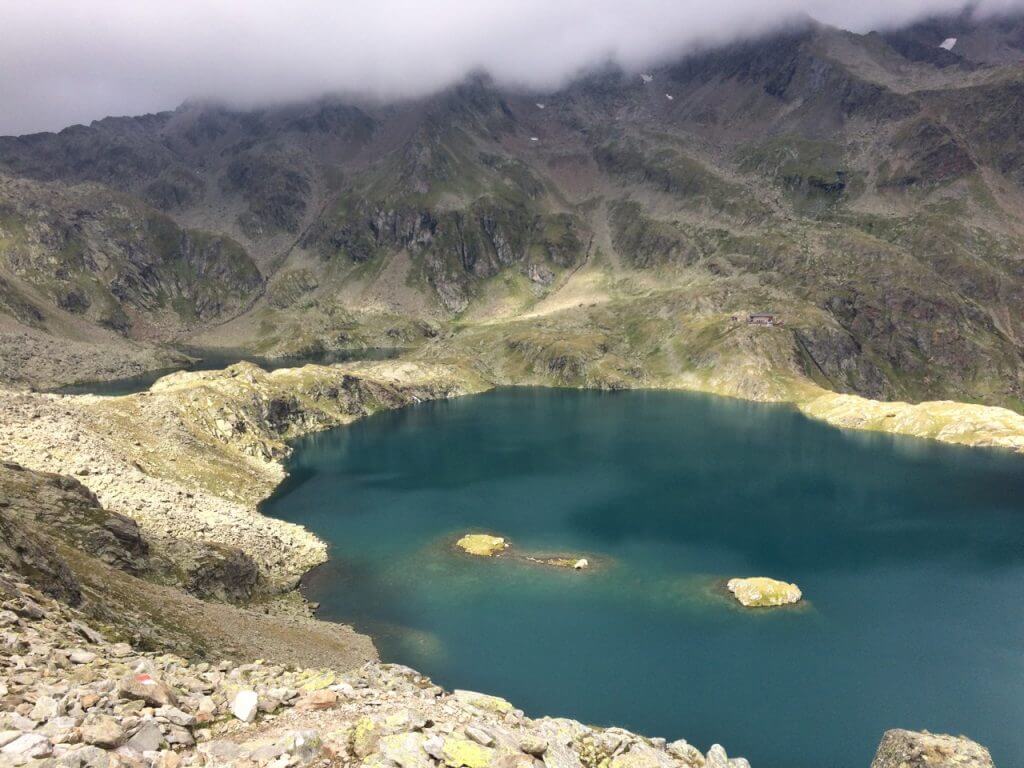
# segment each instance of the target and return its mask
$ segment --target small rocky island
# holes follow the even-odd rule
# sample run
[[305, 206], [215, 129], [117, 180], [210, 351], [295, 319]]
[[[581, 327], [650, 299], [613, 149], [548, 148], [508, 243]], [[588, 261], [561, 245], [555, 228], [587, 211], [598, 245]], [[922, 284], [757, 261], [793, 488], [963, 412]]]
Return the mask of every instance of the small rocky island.
[[463, 536], [456, 542], [456, 546], [465, 553], [480, 557], [494, 557], [505, 551], [510, 544], [502, 537], [486, 534], [468, 534]]
[[748, 578], [732, 578], [727, 583], [727, 588], [744, 607], [775, 607], [797, 603], [802, 599], [802, 593], [797, 585], [765, 577], [750, 577]]

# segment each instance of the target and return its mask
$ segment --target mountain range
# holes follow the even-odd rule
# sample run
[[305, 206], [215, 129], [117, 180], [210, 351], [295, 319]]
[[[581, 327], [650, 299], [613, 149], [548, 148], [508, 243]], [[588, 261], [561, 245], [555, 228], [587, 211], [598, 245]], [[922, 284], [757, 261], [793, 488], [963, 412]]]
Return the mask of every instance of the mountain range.
[[[607, 387], [685, 387], [768, 400], [789, 400], [811, 386], [887, 400], [949, 399], [1024, 408], [1024, 15], [977, 20], [966, 12], [880, 33], [857, 34], [807, 21], [782, 33], [695, 53], [638, 73], [607, 67], [549, 93], [503, 89], [481, 73], [430, 97], [385, 104], [335, 98], [242, 111], [200, 102], [140, 117], [112, 117], [52, 133], [0, 138], [0, 375], [8, 381], [43, 387], [168, 365], [180, 345], [234, 347], [269, 356], [399, 346], [409, 358], [469, 364], [491, 382]], [[748, 316], [771, 313], [772, 325], [750, 324]]]

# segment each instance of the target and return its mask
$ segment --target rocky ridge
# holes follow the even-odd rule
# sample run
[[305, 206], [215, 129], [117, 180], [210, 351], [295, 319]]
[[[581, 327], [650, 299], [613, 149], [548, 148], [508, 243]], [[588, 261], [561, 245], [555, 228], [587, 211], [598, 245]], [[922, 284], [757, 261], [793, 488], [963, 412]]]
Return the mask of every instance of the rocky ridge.
[[221, 372], [179, 373], [160, 380], [150, 391], [123, 398], [76, 397], [0, 391], [0, 420], [6, 426], [0, 438], [0, 457], [39, 471], [75, 474], [108, 510], [134, 519], [148, 537], [183, 542], [197, 541], [239, 549], [255, 561], [267, 592], [291, 589], [305, 571], [326, 559], [325, 545], [300, 527], [261, 516], [255, 507], [284, 477], [281, 461], [288, 455], [287, 439], [346, 423], [376, 410], [480, 390], [483, 386], [472, 374], [437, 365], [387, 362], [283, 369], [269, 374], [253, 364], [239, 364]]

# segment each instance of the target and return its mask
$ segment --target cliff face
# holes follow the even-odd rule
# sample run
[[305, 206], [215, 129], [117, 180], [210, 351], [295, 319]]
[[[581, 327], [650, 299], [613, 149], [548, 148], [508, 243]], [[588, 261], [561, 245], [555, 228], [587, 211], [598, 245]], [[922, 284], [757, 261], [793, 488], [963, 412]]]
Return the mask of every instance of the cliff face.
[[[1022, 270], [1024, 193], [1019, 156], [1020, 18], [978, 22], [960, 15], [881, 35], [858, 35], [814, 25], [677, 61], [639, 76], [605, 71], [544, 95], [506, 91], [479, 77], [430, 98], [383, 107], [330, 100], [243, 113], [194, 103], [160, 115], [102, 120], [53, 134], [0, 138], [0, 376], [38, 383], [110, 373], [98, 362], [117, 356], [146, 365], [127, 340], [189, 340], [278, 353], [360, 346], [407, 347], [469, 359], [486, 340], [491, 364], [514, 380], [640, 386], [660, 381], [729, 377], [732, 366], [754, 370], [766, 397], [783, 377], [878, 399], [979, 401], [1019, 409], [1024, 379]], [[76, 366], [39, 366], [17, 351], [56, 337], [115, 351], [75, 357]], [[731, 320], [754, 311], [775, 311], [783, 321], [769, 341], [750, 336]], [[936, 36], [957, 29], [958, 45], [946, 52]], [[66, 355], [53, 345], [33, 358]]]

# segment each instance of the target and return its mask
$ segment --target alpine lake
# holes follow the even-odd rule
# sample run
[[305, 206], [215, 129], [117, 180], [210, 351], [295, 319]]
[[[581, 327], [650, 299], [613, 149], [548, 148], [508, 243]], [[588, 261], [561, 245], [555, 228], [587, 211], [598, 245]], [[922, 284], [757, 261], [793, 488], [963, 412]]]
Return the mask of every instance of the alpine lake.
[[[508, 387], [480, 395], [386, 412], [296, 442], [287, 480], [263, 506], [264, 513], [305, 525], [331, 545], [331, 560], [307, 576], [303, 593], [321, 604], [319, 617], [347, 622], [372, 636], [384, 660], [410, 665], [447, 688], [467, 688], [503, 696], [532, 716], [566, 716], [598, 725], [619, 725], [647, 735], [687, 739], [703, 751], [716, 741], [757, 768], [866, 768], [885, 729], [897, 727], [967, 735], [989, 747], [998, 766], [1024, 763], [1024, 456], [872, 433], [838, 430], [805, 418], [791, 408], [668, 391], [611, 393]], [[805, 599], [792, 607], [742, 608], [723, 586], [730, 577], [763, 575], [799, 584]], [[511, 547], [497, 558], [472, 557], [453, 545], [467, 531], [505, 536]], [[588, 558], [589, 568], [578, 571], [538, 562], [548, 555]]]

